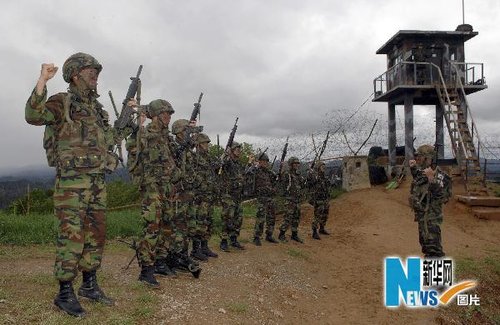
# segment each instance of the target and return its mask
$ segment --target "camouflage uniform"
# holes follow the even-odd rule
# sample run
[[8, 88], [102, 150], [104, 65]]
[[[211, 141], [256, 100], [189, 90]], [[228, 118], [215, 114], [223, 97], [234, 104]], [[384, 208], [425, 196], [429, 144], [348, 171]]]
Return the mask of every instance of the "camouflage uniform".
[[[152, 266], [157, 258], [167, 258], [163, 246], [165, 242], [165, 237], [169, 238], [172, 232], [169, 226], [169, 198], [171, 194], [171, 182], [176, 180], [178, 172], [172, 153], [171, 140], [169, 133], [168, 126], [162, 126], [160, 120], [155, 119], [142, 131], [138, 133], [140, 145], [137, 149], [138, 159], [135, 169], [139, 171], [140, 176], [141, 210], [141, 215], [143, 223], [143, 237], [138, 246], [138, 255], [141, 266]], [[172, 115], [173, 110], [170, 104], [163, 100], [155, 100], [148, 105], [158, 111], [153, 115], [157, 116], [164, 111]]]
[[264, 222], [266, 225], [266, 237], [269, 241], [274, 231], [275, 221], [275, 215], [276, 205], [273, 198], [276, 193], [275, 185], [276, 181], [276, 176], [274, 172], [268, 168], [260, 166], [255, 171], [255, 180], [254, 184], [256, 197], [257, 197], [257, 208], [256, 221], [254, 229], [254, 239], [259, 238], [262, 236], [264, 229]]
[[[241, 203], [243, 195], [244, 175], [244, 168], [241, 162], [236, 158], [227, 157], [222, 166], [222, 171], [220, 180], [222, 211], [222, 218], [221, 247], [230, 237], [232, 245], [241, 249], [244, 248], [237, 241], [237, 237], [239, 236], [243, 220]], [[231, 150], [241, 147], [238, 143], [234, 142]]]
[[[200, 242], [198, 243], [193, 242], [193, 246], [198, 245], [201, 249], [200, 253], [208, 257], [217, 257], [217, 255], [208, 248], [208, 242], [211, 237], [213, 229], [213, 223], [214, 205], [218, 195], [218, 189], [216, 175], [218, 168], [215, 159], [211, 157], [207, 151], [202, 150], [198, 146], [196, 153], [196, 169], [201, 181], [199, 186], [196, 191], [195, 199], [196, 209], [196, 218], [197, 224], [195, 238]], [[209, 144], [210, 140], [205, 134], [201, 133], [196, 137], [196, 143], [199, 145], [204, 142]], [[193, 251], [195, 251], [195, 247], [193, 247]]]
[[[106, 297], [97, 284], [96, 271], [101, 263], [106, 234], [105, 210], [106, 205], [105, 172], [112, 172], [118, 166], [118, 157], [112, 152], [115, 144], [132, 130], [124, 129], [119, 132], [109, 125], [109, 116], [97, 99], [96, 85], [89, 84], [102, 71], [102, 66], [90, 55], [83, 53], [76, 53], [67, 59], [63, 67], [63, 79], [70, 84], [68, 92], [56, 94], [47, 99], [47, 78], [43, 84], [42, 95], [37, 94], [37, 86], [27, 101], [25, 108], [25, 118], [28, 123], [34, 125], [45, 125], [44, 142], [49, 166], [56, 167], [56, 175], [54, 197], [55, 214], [59, 221], [56, 245], [56, 259], [54, 269], [55, 277], [59, 280], [60, 290], [54, 301], [55, 305], [71, 315], [81, 317], [86, 314], [74, 294], [72, 282], [77, 275], [77, 268], [82, 271], [83, 282], [77, 294], [108, 305], [113, 305], [114, 301]], [[42, 74], [48, 70], [42, 66]]]
[[[174, 150], [178, 167], [180, 173], [178, 181], [174, 183], [174, 188], [175, 198], [171, 206], [173, 235], [171, 243], [171, 251], [175, 253], [187, 253], [189, 244], [189, 240], [195, 236], [197, 231], [196, 211], [196, 207], [194, 203], [195, 195], [195, 191], [200, 185], [201, 179], [197, 172], [196, 165], [196, 154], [192, 149], [191, 139], [181, 143], [177, 136], [174, 143]], [[174, 134], [178, 135], [182, 132], [189, 122], [186, 120], [177, 120], [172, 127]]]
[[330, 185], [328, 180], [321, 166], [326, 166], [321, 162], [316, 166], [315, 170], [310, 173], [308, 177], [308, 185], [311, 189], [311, 199], [310, 203], [314, 208], [314, 216], [312, 224], [313, 233], [317, 231], [319, 225], [321, 233], [327, 234], [325, 228], [326, 223], [328, 218], [330, 205]]
[[282, 174], [280, 178], [280, 185], [283, 191], [286, 200], [285, 207], [285, 213], [283, 222], [280, 227], [280, 240], [284, 241], [286, 232], [291, 226], [292, 235], [291, 239], [302, 242], [298, 236], [298, 228], [300, 221], [300, 206], [302, 195], [302, 189], [304, 181], [298, 168], [296, 169], [292, 168], [293, 165], [299, 163], [299, 160], [295, 157], [291, 157], [288, 161], [289, 169]]
[[[415, 214], [415, 221], [418, 222], [419, 238], [419, 242], [422, 248], [422, 253], [427, 257], [440, 257], [445, 255], [442, 248], [441, 239], [441, 224], [443, 220], [442, 205], [447, 202], [451, 194], [451, 180], [448, 175], [436, 167], [434, 179], [430, 183], [424, 172], [425, 168], [429, 167], [429, 163], [425, 161], [418, 166], [413, 166], [410, 168], [413, 178], [411, 186], [411, 193], [410, 201]], [[418, 148], [417, 154], [424, 156], [428, 161], [432, 159], [433, 151], [433, 147], [429, 145], [424, 145]]]
[[[97, 100], [98, 95], [94, 92], [87, 94], [82, 94], [71, 84], [67, 93], [59, 93], [47, 99], [46, 87], [42, 96], [38, 96], [34, 91], [26, 103], [25, 116], [27, 122], [34, 125], [49, 125], [53, 131], [46, 131], [44, 139], [46, 147], [52, 146], [56, 148], [50, 164], [56, 167], [56, 178], [54, 196], [55, 213], [59, 223], [54, 274], [59, 281], [72, 281], [77, 275], [77, 270], [94, 271], [100, 266], [105, 239], [105, 222], [106, 196], [104, 174], [107, 169], [114, 170], [118, 163], [117, 157], [110, 152], [111, 147], [118, 141], [119, 135], [108, 123], [108, 115]], [[48, 136], [48, 132], [54, 132], [53, 139]], [[55, 143], [48, 144], [48, 140]]]

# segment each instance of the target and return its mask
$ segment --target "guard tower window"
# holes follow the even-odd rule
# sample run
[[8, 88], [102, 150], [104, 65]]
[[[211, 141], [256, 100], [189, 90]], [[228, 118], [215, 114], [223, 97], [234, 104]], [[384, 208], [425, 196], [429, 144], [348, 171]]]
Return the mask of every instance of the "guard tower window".
[[360, 168], [361, 166], [361, 162], [357, 161], [355, 165], [357, 167], [355, 168]]

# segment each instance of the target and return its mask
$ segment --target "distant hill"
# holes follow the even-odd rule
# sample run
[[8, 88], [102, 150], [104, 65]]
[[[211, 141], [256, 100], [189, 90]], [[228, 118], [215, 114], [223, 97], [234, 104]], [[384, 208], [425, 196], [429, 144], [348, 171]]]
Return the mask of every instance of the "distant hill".
[[[27, 194], [28, 188], [32, 190], [36, 188], [45, 189], [53, 188], [55, 179], [55, 169], [47, 166], [25, 166], [21, 167], [5, 168], [0, 169], [0, 209], [4, 209], [8, 207], [12, 201]], [[112, 181], [120, 179], [129, 182], [129, 176], [127, 170], [121, 167], [113, 173], [109, 175], [106, 175], [106, 181]]]

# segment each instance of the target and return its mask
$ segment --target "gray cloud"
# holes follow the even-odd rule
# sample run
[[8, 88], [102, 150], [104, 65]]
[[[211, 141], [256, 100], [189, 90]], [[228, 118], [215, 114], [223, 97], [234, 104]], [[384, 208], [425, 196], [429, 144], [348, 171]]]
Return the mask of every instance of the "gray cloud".
[[[277, 143], [281, 146], [287, 134], [295, 135], [296, 147], [310, 147], [310, 134], [325, 132], [328, 127], [326, 115], [340, 109], [355, 110], [372, 92], [372, 80], [385, 70], [385, 57], [376, 55], [375, 51], [400, 29], [453, 30], [461, 20], [460, 7], [456, 0], [437, 1], [421, 0], [418, 7], [398, 1], [254, 1], [120, 1], [103, 0], [98, 3], [78, 1], [27, 1], [6, 3], [0, 15], [0, 26], [6, 33], [0, 46], [4, 74], [1, 97], [4, 108], [4, 118], [0, 119], [0, 146], [3, 152], [0, 167], [24, 164], [45, 163], [41, 140], [43, 130], [26, 124], [23, 115], [24, 104], [38, 76], [40, 63], [53, 62], [60, 66], [69, 55], [77, 51], [92, 53], [105, 66], [99, 80], [101, 100], [111, 114], [107, 91], [112, 90], [117, 101], [121, 102], [129, 83], [139, 64], [144, 64], [142, 102], [160, 98], [169, 99], [176, 110], [175, 118], [187, 118], [200, 90], [205, 93], [202, 105], [202, 123], [212, 137], [219, 133], [223, 144], [236, 116], [240, 116], [239, 139], [260, 144]], [[491, 0], [467, 5], [466, 20], [481, 33], [466, 44], [467, 61], [484, 62], [489, 89], [472, 96], [470, 101], [478, 123], [486, 134], [498, 134], [498, 75], [498, 28], [496, 20], [500, 13], [499, 1]], [[386, 104], [370, 103], [364, 110], [368, 129], [375, 118], [380, 117], [376, 140], [385, 142]], [[60, 74], [49, 83], [49, 93], [66, 90]], [[335, 144], [344, 151], [341, 138]], [[337, 148], [330, 148], [330, 154], [334, 154]]]

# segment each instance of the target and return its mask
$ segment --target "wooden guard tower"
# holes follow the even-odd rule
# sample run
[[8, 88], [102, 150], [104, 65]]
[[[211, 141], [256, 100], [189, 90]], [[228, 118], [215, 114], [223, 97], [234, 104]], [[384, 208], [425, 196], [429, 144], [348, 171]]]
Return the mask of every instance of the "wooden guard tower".
[[485, 184], [484, 175], [481, 171], [480, 156], [481, 140], [467, 100], [467, 95], [487, 88], [484, 77], [482, 63], [465, 63], [464, 43], [478, 34], [469, 24], [458, 25], [456, 31], [428, 31], [400, 30], [375, 53], [387, 55], [387, 71], [374, 80], [374, 102], [388, 102], [388, 129], [389, 162], [391, 166], [396, 166], [396, 134], [395, 111], [396, 105], [404, 105], [405, 127], [405, 154], [406, 162], [413, 158], [413, 113], [414, 105], [431, 105], [435, 107], [435, 142], [437, 146], [438, 158], [444, 158], [444, 134], [443, 130], [445, 121], [451, 143], [451, 150], [457, 161], [466, 185], [467, 192], [471, 195], [487, 195]]

